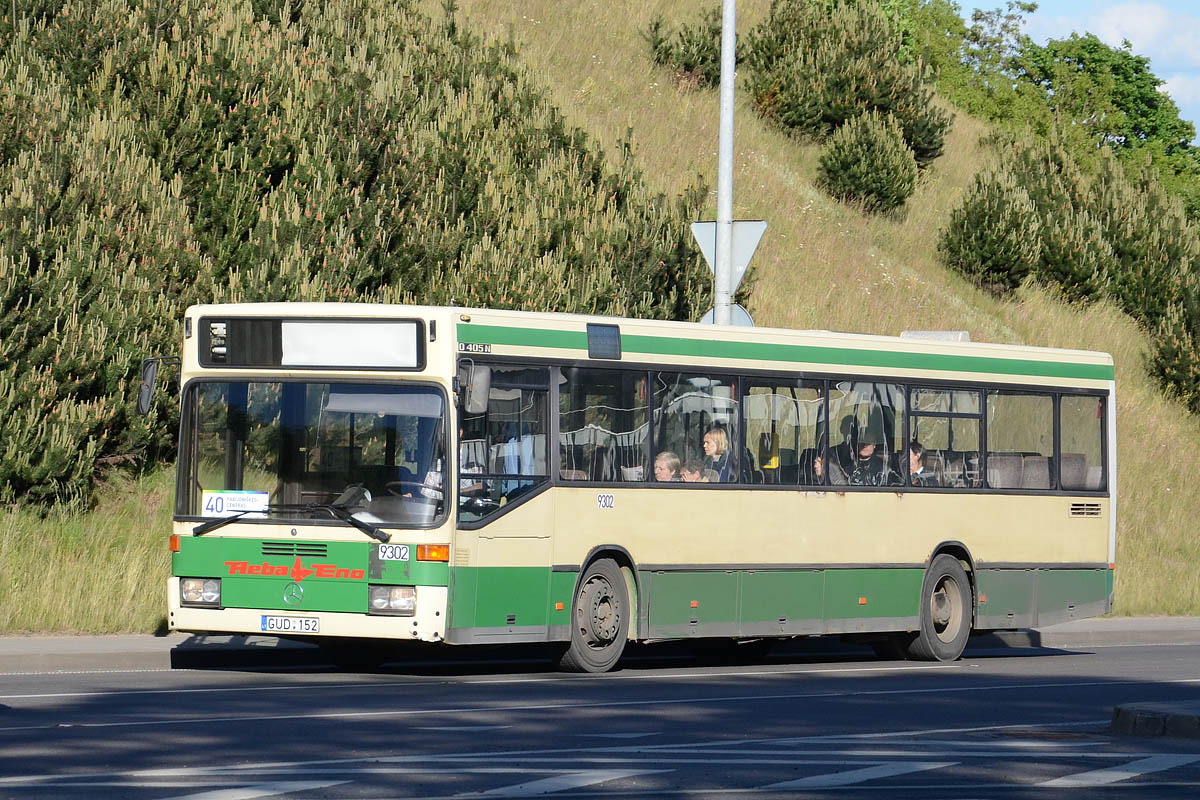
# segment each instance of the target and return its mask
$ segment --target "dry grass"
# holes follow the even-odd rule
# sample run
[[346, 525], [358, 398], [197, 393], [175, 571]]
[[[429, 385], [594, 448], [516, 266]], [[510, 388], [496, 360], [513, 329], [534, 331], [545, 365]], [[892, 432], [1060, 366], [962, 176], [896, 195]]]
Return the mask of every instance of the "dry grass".
[[[741, 95], [736, 110], [734, 207], [737, 219], [765, 218], [770, 224], [753, 262], [757, 283], [749, 308], [760, 325], [894, 334], [904, 329], [968, 329], [975, 340], [1103, 350], [1112, 353], [1117, 363], [1119, 475], [1117, 613], [1200, 614], [1200, 541], [1188, 523], [1189, 509], [1200, 506], [1200, 482], [1190, 481], [1190, 454], [1200, 451], [1200, 425], [1152, 386], [1143, 369], [1148, 340], [1123, 314], [1105, 305], [1081, 310], [1060, 304], [1043, 292], [1025, 289], [1011, 302], [996, 301], [941, 265], [934, 250], [938, 232], [987, 155], [979, 143], [985, 125], [958, 113], [944, 156], [928, 170], [902, 218], [870, 218], [825, 197], [814, 186], [817, 147], [792, 140], [763, 123]], [[679, 86], [669, 71], [653, 66], [640, 33], [657, 13], [671, 23], [696, 19], [699, 6], [680, 0], [563, 3], [552, 0], [460, 0], [460, 18], [475, 31], [516, 42], [525, 61], [572, 124], [586, 129], [610, 150], [631, 129], [640, 165], [656, 188], [673, 195], [702, 174], [715, 192], [718, 94]], [[739, 30], [744, 31], [766, 14], [770, 0], [743, 0], [739, 5]], [[705, 215], [715, 217], [715, 193]]]
[[165, 625], [165, 582], [170, 570], [167, 540], [170, 531], [173, 470], [164, 469], [142, 479], [114, 478], [103, 485], [96, 508], [84, 515], [56, 511], [46, 517], [24, 510], [0, 511], [0, 633], [19, 633], [155, 631]]

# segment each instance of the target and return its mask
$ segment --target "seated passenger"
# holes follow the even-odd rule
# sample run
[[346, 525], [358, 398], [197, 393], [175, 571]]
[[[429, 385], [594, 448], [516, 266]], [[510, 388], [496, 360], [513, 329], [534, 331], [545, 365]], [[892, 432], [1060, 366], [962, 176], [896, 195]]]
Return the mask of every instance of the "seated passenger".
[[714, 426], [703, 434], [702, 444], [705, 455], [706, 468], [711, 470], [717, 474], [716, 482], [729, 482], [731, 478], [731, 459], [729, 453], [729, 438], [724, 428]]
[[681, 479], [685, 482], [715, 482], [717, 479], [717, 474], [711, 470], [705, 469], [702, 461], [698, 459], [690, 459], [681, 467]]
[[941, 481], [934, 471], [925, 469], [925, 447], [914, 439], [909, 446], [909, 485], [923, 487], [936, 487], [941, 485]]
[[656, 456], [654, 462], [654, 470], [655, 480], [659, 482], [674, 482], [680, 480], [680, 459], [673, 451], [663, 451]]
[[854, 486], [887, 486], [890, 472], [887, 456], [878, 452], [883, 437], [871, 426], [866, 426], [858, 431], [856, 454], [848, 472], [848, 483]]

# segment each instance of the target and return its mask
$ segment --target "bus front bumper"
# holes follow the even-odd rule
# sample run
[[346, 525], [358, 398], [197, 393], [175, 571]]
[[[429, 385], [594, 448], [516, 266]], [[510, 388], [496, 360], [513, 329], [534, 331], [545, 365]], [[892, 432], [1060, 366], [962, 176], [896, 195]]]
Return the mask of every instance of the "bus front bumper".
[[444, 641], [448, 592], [444, 586], [416, 586], [417, 599], [415, 616], [372, 615], [361, 613], [235, 608], [211, 608], [182, 606], [180, 598], [179, 577], [170, 577], [168, 581], [168, 626], [170, 630], [193, 633], [218, 633], [321, 637], [353, 637], [431, 642]]

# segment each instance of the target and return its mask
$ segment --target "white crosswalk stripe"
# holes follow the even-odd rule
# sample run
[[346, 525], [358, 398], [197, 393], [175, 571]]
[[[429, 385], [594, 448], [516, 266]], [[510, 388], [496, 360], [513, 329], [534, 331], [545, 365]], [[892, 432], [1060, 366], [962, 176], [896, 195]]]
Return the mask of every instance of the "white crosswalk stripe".
[[1083, 787], [1107, 785], [1149, 773], [1162, 771], [1200, 761], [1200, 755], [1190, 754], [1175, 754], [1154, 756], [1133, 761], [1118, 767], [1108, 768], [1077, 773], [1044, 782], [1038, 785], [1046, 787]]
[[489, 797], [520, 797], [545, 794], [589, 786], [613, 780], [672, 771], [665, 770], [606, 769], [604, 770], [590, 770], [551, 777], [498, 788], [483, 792], [476, 796]]
[[205, 791], [175, 797], [168, 800], [251, 800], [280, 795], [290, 795], [299, 792], [328, 788], [349, 782], [342, 780], [335, 781], [291, 781], [268, 783], [242, 787]]
[[928, 762], [913, 761], [909, 762], [890, 762], [869, 767], [839, 772], [818, 775], [766, 785], [758, 788], [765, 790], [778, 790], [812, 788], [826, 788], [852, 785], [876, 779], [953, 766], [959, 762]]

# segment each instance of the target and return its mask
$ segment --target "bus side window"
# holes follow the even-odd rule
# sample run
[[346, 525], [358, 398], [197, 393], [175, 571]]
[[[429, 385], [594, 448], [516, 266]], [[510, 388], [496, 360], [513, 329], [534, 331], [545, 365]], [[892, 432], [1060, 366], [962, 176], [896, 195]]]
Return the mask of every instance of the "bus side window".
[[549, 368], [490, 365], [490, 379], [486, 409], [481, 413], [473, 414], [463, 407], [460, 422], [462, 430], [461, 440], [468, 451], [483, 459], [479, 471], [464, 472], [465, 464], [460, 464], [459, 486], [469, 485], [472, 491], [459, 493], [459, 519], [463, 522], [475, 522], [493, 514], [509, 503], [535, 490], [549, 479], [547, 451], [549, 376]]
[[646, 384], [646, 373], [629, 370], [578, 368], [563, 368], [559, 389], [560, 479], [571, 481], [632, 482], [646, 480], [648, 455], [648, 414]]

